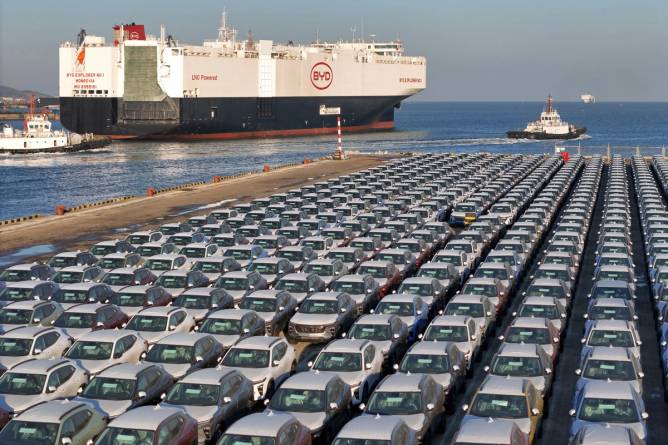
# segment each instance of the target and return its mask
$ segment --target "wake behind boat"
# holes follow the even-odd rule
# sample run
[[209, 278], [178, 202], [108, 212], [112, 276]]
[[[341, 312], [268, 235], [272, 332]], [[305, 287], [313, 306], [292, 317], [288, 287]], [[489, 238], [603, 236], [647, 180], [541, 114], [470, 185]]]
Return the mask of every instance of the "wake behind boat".
[[534, 139], [538, 140], [553, 139], [573, 139], [578, 137], [586, 132], [586, 127], [577, 127], [564, 121], [562, 121], [559, 114], [552, 104], [552, 96], [548, 95], [547, 104], [545, 110], [540, 114], [540, 119], [529, 123], [524, 130], [514, 131], [512, 130], [507, 132], [507, 137], [513, 139]]

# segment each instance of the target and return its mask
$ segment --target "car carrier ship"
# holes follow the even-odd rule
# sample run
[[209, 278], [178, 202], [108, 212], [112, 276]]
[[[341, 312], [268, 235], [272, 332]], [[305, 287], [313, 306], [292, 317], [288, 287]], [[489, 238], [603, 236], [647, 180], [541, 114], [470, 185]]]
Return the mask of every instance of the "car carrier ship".
[[360, 41], [328, 43], [318, 42], [307, 45], [279, 44], [269, 40], [254, 40], [249, 32], [247, 40], [237, 40], [237, 30], [227, 27], [225, 13], [216, 39], [197, 46], [182, 44], [166, 33], [163, 25], [158, 37], [147, 35], [142, 24], [115, 25], [113, 42], [109, 45], [104, 37], [88, 35], [82, 29], [76, 43], [66, 42], [59, 47], [59, 59], [61, 122], [67, 129], [80, 133], [93, 133], [123, 138], [214, 139], [321, 134], [336, 131], [338, 116], [345, 130], [367, 131], [394, 128], [394, 110], [405, 99], [426, 88], [426, 58], [405, 56], [402, 41], [372, 42]]

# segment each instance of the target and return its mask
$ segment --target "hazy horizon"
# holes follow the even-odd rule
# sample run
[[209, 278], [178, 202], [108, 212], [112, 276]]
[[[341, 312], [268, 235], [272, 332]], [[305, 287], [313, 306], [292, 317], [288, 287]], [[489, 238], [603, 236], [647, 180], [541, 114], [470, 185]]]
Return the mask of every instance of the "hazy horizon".
[[137, 2], [123, 0], [82, 4], [73, 0], [50, 1], [37, 0], [32, 2], [0, 2], [0, 84], [19, 89], [30, 89], [58, 95], [58, 45], [66, 40], [74, 41], [81, 27], [93, 35], [101, 35], [110, 40], [112, 24], [134, 22], [145, 24], [149, 33], [158, 35], [161, 22], [178, 41], [196, 44], [216, 36], [223, 7], [227, 10], [230, 24], [238, 29], [240, 39], [252, 28], [254, 38], [308, 43], [316, 39], [332, 41], [354, 37], [375, 35], [376, 40], [388, 40], [400, 37], [405, 43], [407, 55], [425, 55], [428, 62], [427, 89], [412, 100], [419, 101], [494, 102], [542, 102], [550, 92], [557, 102], [574, 102], [583, 93], [592, 93], [600, 102], [668, 102], [668, 59], [665, 48], [668, 37], [668, 0], [650, 0], [634, 3], [622, 0], [568, 0], [547, 4], [524, 0], [462, 2], [455, 0], [427, 0], [411, 2], [384, 0], [321, 2], [269, 2], [257, 0], [201, 0], [185, 4], [174, 0]]

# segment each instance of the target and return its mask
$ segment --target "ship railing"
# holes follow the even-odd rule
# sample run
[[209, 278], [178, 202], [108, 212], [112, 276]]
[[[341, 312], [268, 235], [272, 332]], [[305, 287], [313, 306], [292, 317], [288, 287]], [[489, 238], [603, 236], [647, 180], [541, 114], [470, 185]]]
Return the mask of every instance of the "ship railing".
[[609, 144], [589, 144], [584, 141], [570, 141], [567, 143], [555, 143], [555, 150], [560, 152], [565, 151], [571, 154], [581, 155], [586, 157], [595, 156], [601, 156], [608, 159], [615, 155], [620, 155], [625, 158], [629, 158], [633, 156], [641, 156], [646, 158], [659, 157], [668, 157], [668, 145], [662, 146], [625, 145]]

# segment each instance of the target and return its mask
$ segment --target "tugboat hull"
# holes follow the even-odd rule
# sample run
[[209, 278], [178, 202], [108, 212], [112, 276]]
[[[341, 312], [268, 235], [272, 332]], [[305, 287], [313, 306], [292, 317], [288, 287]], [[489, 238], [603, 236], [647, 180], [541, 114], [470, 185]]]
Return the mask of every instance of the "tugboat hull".
[[515, 139], [522, 139], [545, 140], [565, 140], [577, 138], [586, 132], [586, 127], [580, 127], [573, 130], [567, 133], [563, 134], [555, 134], [543, 132], [514, 131], [509, 131], [506, 133], [508, 138]]

